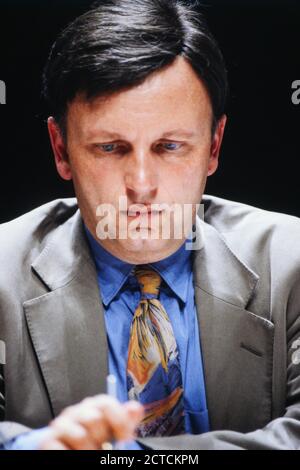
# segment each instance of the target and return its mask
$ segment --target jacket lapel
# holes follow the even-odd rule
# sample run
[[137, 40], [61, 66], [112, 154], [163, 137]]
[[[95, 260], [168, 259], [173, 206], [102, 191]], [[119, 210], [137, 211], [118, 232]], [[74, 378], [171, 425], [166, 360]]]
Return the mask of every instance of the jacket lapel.
[[195, 298], [198, 316], [207, 401], [211, 429], [230, 429], [242, 432], [247, 432], [263, 426], [271, 419], [272, 361], [273, 333], [274, 327], [272, 323], [247, 309], [255, 295], [258, 277], [251, 269], [247, 267], [233, 254], [219, 234], [213, 227], [197, 219], [197, 229], [203, 237], [202, 248], [194, 252], [194, 276]]
[[76, 403], [86, 397], [105, 392], [105, 381], [108, 369], [107, 356], [107, 346], [104, 319], [104, 314], [100, 296], [95, 268], [86, 242], [79, 211], [69, 221], [56, 230], [55, 235], [32, 265], [33, 270], [45, 284], [50, 292], [25, 302], [24, 307], [28, 327], [55, 416], [68, 405]]

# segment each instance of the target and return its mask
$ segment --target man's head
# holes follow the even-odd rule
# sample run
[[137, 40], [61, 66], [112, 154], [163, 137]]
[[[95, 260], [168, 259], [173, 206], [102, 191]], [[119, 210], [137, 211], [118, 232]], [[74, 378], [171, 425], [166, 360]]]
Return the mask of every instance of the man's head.
[[[132, 204], [166, 204], [170, 207], [175, 204], [196, 206], [201, 200], [207, 177], [216, 170], [225, 123], [224, 109], [227, 90], [226, 72], [220, 51], [210, 35], [196, 6], [176, 0], [104, 0], [98, 7], [75, 20], [60, 36], [52, 49], [44, 74], [44, 92], [50, 106], [52, 117], [48, 121], [50, 136], [59, 173], [64, 179], [73, 179], [76, 194], [83, 218], [90, 231], [95, 235], [97, 222], [96, 209], [101, 204], [111, 204], [117, 211], [117, 229], [125, 217], [129, 224], [133, 219], [126, 213], [118, 212], [119, 196], [127, 197], [128, 208]], [[127, 236], [99, 241], [105, 248], [117, 257], [132, 263], [142, 263], [160, 260], [172, 254], [183, 242], [185, 238], [151, 239], [151, 222], [146, 233], [133, 240], [128, 229]], [[151, 217], [166, 217], [171, 213], [163, 211]]]

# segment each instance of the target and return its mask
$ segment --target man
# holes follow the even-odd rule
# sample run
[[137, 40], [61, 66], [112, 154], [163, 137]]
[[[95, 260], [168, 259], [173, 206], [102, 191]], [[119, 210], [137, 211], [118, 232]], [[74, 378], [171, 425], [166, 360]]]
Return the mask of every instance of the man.
[[[45, 70], [44, 89], [51, 111], [48, 126], [57, 169], [62, 178], [73, 180], [77, 200], [53, 201], [1, 227], [1, 271], [0, 338], [7, 347], [2, 390], [3, 421], [0, 425], [3, 448], [78, 449], [99, 449], [110, 439], [127, 441], [122, 448], [185, 449], [296, 449], [300, 447], [300, 369], [297, 350], [300, 334], [299, 297], [300, 225], [298, 219], [203, 195], [206, 179], [216, 171], [226, 120], [224, 109], [227, 91], [226, 72], [221, 54], [196, 7], [176, 0], [106, 0], [67, 27], [53, 47]], [[163, 222], [169, 219], [172, 229], [179, 228], [178, 219], [164, 207], [192, 207], [192, 223], [181, 237], [162, 237]], [[108, 221], [116, 214], [116, 236], [103, 237], [103, 204], [110, 207]], [[105, 379], [109, 372], [117, 377], [117, 399], [105, 395]], [[188, 251], [188, 241], [194, 241], [192, 226], [201, 237], [201, 245]], [[136, 227], [133, 206], [140, 208], [145, 229]], [[204, 221], [196, 214], [201, 200], [205, 205]], [[119, 197], [125, 197], [129, 206], [120, 208]], [[158, 219], [158, 237], [151, 237]]]

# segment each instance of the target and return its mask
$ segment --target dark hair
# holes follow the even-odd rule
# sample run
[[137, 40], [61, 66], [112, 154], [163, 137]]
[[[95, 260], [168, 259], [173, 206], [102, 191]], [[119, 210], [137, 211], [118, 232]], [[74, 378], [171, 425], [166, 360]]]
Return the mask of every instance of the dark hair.
[[49, 110], [63, 130], [67, 105], [80, 92], [84, 92], [87, 99], [91, 99], [140, 84], [152, 73], [172, 63], [178, 55], [187, 59], [206, 87], [211, 100], [214, 118], [213, 128], [224, 112], [228, 90], [227, 75], [223, 57], [202, 16], [199, 3], [181, 0], [102, 0], [98, 5], [76, 19], [61, 33], [52, 47], [43, 75], [43, 94], [49, 106]]

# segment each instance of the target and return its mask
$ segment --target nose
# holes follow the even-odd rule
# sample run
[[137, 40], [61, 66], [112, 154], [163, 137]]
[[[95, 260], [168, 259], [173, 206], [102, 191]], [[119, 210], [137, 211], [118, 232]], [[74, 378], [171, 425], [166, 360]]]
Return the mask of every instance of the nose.
[[128, 199], [133, 203], [143, 203], [154, 200], [157, 192], [158, 178], [158, 167], [150, 151], [149, 152], [143, 149], [136, 149], [132, 153], [126, 161], [125, 180], [126, 191]]

